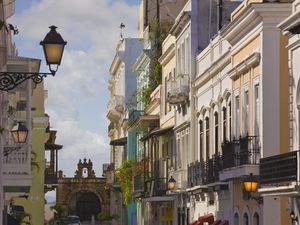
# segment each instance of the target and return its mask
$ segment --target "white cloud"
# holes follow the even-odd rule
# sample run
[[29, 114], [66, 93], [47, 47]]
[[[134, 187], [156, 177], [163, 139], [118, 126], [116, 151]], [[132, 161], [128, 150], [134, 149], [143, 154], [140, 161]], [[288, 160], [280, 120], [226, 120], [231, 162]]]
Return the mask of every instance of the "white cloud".
[[[51, 126], [58, 131], [57, 143], [65, 146], [61, 152], [59, 166], [67, 176], [73, 176], [79, 158], [91, 158], [97, 175], [101, 175], [102, 163], [109, 161], [109, 150], [107, 134], [107, 122], [103, 117], [106, 113], [106, 106], [108, 99], [108, 91], [109, 67], [113, 57], [120, 31], [118, 27], [122, 21], [126, 26], [123, 35], [133, 37], [137, 35], [138, 13], [138, 7], [126, 4], [125, 0], [38, 0], [20, 15], [16, 15], [10, 20], [13, 24], [18, 26], [20, 32], [16, 39], [21, 55], [44, 58], [40, 53], [33, 52], [33, 48], [41, 51], [36, 45], [48, 31], [48, 26], [53, 24], [58, 27], [58, 31], [68, 43], [65, 50], [62, 63], [55, 77], [46, 79], [46, 87], [48, 91], [48, 98], [46, 102], [46, 111], [50, 116]], [[47, 70], [44, 66], [41, 70]]]

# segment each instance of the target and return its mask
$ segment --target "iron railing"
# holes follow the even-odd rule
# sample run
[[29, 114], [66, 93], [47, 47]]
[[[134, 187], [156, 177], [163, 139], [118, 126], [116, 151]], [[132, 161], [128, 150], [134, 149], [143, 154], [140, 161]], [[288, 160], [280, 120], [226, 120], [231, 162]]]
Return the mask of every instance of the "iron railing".
[[145, 194], [147, 197], [154, 196], [161, 196], [165, 195], [168, 189], [168, 179], [164, 177], [158, 177], [160, 178], [155, 178], [147, 179], [145, 182]]
[[259, 164], [260, 156], [260, 146], [258, 137], [254, 136], [247, 136], [245, 137], [240, 137], [239, 139], [231, 141], [227, 141], [222, 144], [222, 169], [226, 169], [228, 168], [235, 167], [243, 165], [254, 165]]
[[143, 191], [144, 187], [143, 182], [143, 178], [142, 174], [137, 174], [139, 175], [135, 175], [133, 178], [133, 191], [135, 192], [139, 191]]
[[134, 110], [129, 114], [128, 125], [131, 126], [137, 121], [140, 116], [145, 115], [145, 111], [141, 110]]
[[221, 156], [219, 155], [213, 155], [212, 158], [206, 160], [206, 162], [201, 162], [195, 161], [197, 162], [191, 163], [188, 167], [188, 187], [192, 187], [200, 185], [204, 185], [217, 182], [219, 181], [219, 173], [222, 167], [221, 160]]
[[123, 112], [125, 107], [125, 100], [124, 96], [116, 95], [114, 96], [110, 99], [110, 100], [108, 104], [108, 109], [109, 111], [116, 110], [120, 112]]
[[187, 74], [178, 74], [175, 78], [168, 81], [167, 84], [167, 94], [168, 92], [167, 101], [171, 104], [179, 104], [188, 100], [189, 92], [189, 75]]

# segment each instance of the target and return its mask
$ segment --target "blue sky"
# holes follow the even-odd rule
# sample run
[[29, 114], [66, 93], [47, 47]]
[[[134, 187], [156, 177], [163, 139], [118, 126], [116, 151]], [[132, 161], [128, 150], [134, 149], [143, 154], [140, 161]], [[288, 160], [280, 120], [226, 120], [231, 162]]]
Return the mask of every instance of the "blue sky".
[[[125, 37], [136, 37], [138, 24], [138, 4], [141, 0], [31, 0], [16, 0], [16, 14], [8, 21], [19, 28], [19, 34], [14, 36], [19, 55], [29, 57], [45, 59], [39, 43], [48, 31], [51, 24], [58, 26], [58, 31], [68, 43], [65, 50], [62, 63], [55, 77], [46, 78], [45, 85], [49, 95], [46, 101], [46, 111], [50, 118], [51, 128], [57, 130], [57, 143], [64, 146], [59, 156], [59, 167], [68, 176], [73, 176], [76, 169], [76, 164], [80, 158], [91, 158], [97, 176], [101, 175], [103, 162], [109, 162], [109, 148], [107, 134], [108, 121], [106, 119], [108, 96], [109, 67], [115, 53], [115, 49], [120, 33], [119, 26], [122, 21], [126, 26], [123, 32]], [[44, 60], [40, 71], [47, 71]]]

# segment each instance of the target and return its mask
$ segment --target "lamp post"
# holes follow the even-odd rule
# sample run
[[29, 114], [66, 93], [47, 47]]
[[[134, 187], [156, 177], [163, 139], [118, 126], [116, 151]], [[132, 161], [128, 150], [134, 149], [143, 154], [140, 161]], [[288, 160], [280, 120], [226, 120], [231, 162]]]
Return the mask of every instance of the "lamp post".
[[28, 130], [26, 126], [25, 126], [20, 122], [19, 122], [12, 128], [11, 132], [14, 142], [19, 143], [25, 143], [27, 139], [28, 134]]
[[13, 89], [25, 81], [31, 79], [36, 85], [42, 82], [44, 77], [46, 77], [49, 75], [54, 76], [61, 62], [62, 57], [65, 45], [68, 43], [63, 40], [62, 36], [56, 31], [57, 26], [51, 25], [53, 26], [49, 26], [50, 30], [45, 37], [43, 41], [40, 42], [40, 45], [42, 45], [46, 61], [46, 63], [49, 67], [50, 72], [46, 73], [24, 72], [0, 72], [0, 91], [8, 91]]
[[168, 189], [170, 190], [174, 190], [175, 189], [176, 181], [173, 177], [172, 175], [168, 181]]
[[257, 193], [258, 184], [259, 184], [258, 180], [255, 178], [254, 178], [252, 173], [250, 173], [250, 175], [246, 177], [243, 181], [243, 185], [246, 192], [247, 192], [248, 198], [248, 199], [252, 199], [257, 201], [258, 204], [261, 204], [263, 202], [263, 198], [259, 196], [254, 194], [255, 193]]

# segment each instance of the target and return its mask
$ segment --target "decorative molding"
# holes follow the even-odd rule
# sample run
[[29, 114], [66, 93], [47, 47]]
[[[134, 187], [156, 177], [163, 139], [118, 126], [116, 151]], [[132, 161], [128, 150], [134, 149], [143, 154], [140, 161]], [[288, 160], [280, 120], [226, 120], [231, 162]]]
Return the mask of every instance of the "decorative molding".
[[254, 52], [244, 60], [243, 61], [239, 63], [230, 70], [229, 69], [228, 73], [227, 73], [230, 78], [234, 80], [238, 78], [242, 73], [248, 70], [253, 67], [254, 67], [260, 63], [260, 59], [261, 59], [260, 53], [256, 52]]

